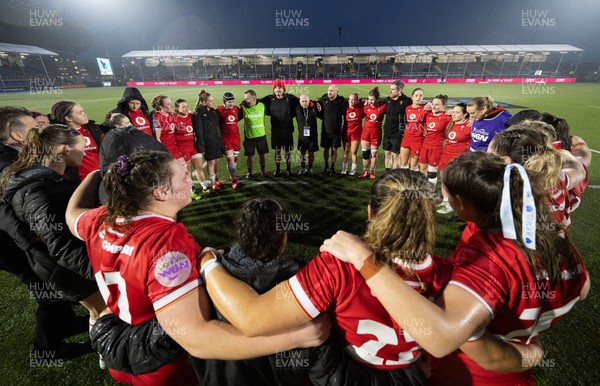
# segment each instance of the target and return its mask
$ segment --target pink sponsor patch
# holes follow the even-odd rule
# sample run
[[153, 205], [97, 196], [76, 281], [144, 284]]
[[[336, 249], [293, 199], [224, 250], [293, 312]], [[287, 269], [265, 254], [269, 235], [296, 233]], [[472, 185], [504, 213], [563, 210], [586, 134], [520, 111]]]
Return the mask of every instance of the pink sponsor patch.
[[170, 288], [178, 286], [186, 281], [190, 276], [192, 267], [190, 261], [186, 255], [180, 252], [174, 251], [167, 253], [159, 258], [156, 263], [154, 271], [155, 279], [162, 285]]

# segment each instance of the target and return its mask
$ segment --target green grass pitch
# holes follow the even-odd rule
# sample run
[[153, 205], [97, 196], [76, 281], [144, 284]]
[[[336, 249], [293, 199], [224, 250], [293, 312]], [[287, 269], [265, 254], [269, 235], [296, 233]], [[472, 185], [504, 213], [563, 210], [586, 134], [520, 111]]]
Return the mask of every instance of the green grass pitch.
[[[316, 155], [314, 179], [293, 178], [286, 179], [262, 178], [268, 183], [245, 185], [235, 191], [228, 188], [221, 192], [204, 197], [183, 210], [184, 220], [191, 233], [195, 235], [203, 246], [228, 247], [232, 241], [232, 219], [239, 206], [248, 199], [259, 196], [273, 197], [283, 201], [300, 226], [289, 234], [288, 252], [300, 261], [311, 260], [323, 240], [340, 228], [360, 234], [365, 230], [368, 195], [371, 182], [348, 177], [324, 177], [319, 174], [322, 169], [322, 153]], [[96, 354], [51, 366], [38, 367], [30, 358], [33, 333], [35, 303], [24, 286], [6, 272], [0, 272], [0, 337], [0, 385], [51, 385], [115, 384], [106, 371], [98, 368]], [[423, 85], [427, 100], [440, 93], [462, 99], [488, 94], [498, 101], [549, 112], [567, 119], [575, 135], [582, 136], [592, 149], [600, 150], [600, 84], [547, 84], [543, 85], [497, 84], [458, 85]], [[536, 383], [540, 385], [590, 385], [599, 383], [600, 375], [596, 361], [599, 356], [599, 343], [597, 322], [600, 318], [599, 296], [593, 287], [589, 297], [541, 337], [547, 353], [543, 366], [535, 370]], [[597, 246], [600, 239], [600, 167], [595, 159], [590, 168], [590, 182], [579, 209], [574, 213], [571, 235], [584, 257], [594, 285], [599, 282], [600, 254]], [[105, 113], [114, 108], [123, 91], [121, 87], [66, 90], [60, 94], [22, 94], [0, 95], [0, 105], [19, 105], [47, 113], [54, 102], [63, 99], [79, 101], [91, 119], [102, 121]], [[450, 255], [458, 239], [458, 223], [447, 222], [449, 216], [439, 215], [437, 253], [442, 256]], [[182, 87], [141, 87], [141, 91], [148, 102], [159, 93], [169, 95], [172, 99], [185, 98], [194, 107], [200, 88]], [[236, 103], [242, 100], [243, 92], [252, 86], [215, 86], [206, 88], [220, 104], [223, 92], [230, 91], [236, 96]], [[288, 85], [288, 92], [298, 95], [306, 93], [314, 100], [325, 93], [327, 86]], [[357, 90], [364, 98], [370, 89], [368, 85], [340, 86], [340, 94], [346, 96]], [[254, 86], [260, 98], [272, 91], [269, 86]], [[226, 164], [222, 158], [219, 168], [220, 179], [227, 180]], [[237, 170], [242, 177], [246, 173], [245, 159], [242, 155]], [[267, 157], [267, 171], [274, 171], [273, 151]], [[292, 167], [297, 172], [299, 168], [299, 157], [295, 154]], [[387, 95], [388, 85], [379, 85], [383, 95]], [[378, 174], [384, 170], [380, 152]], [[415, 86], [407, 85], [405, 92], [410, 93]], [[336, 165], [339, 171], [341, 164], [341, 154]]]

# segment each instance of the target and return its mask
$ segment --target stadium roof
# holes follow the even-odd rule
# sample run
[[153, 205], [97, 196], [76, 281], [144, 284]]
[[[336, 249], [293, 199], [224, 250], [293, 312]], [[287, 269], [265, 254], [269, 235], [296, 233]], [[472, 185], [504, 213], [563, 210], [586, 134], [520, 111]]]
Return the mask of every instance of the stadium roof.
[[168, 57], [244, 57], [259, 56], [271, 57], [341, 55], [414, 55], [418, 54], [431, 55], [464, 54], [492, 54], [496, 55], [506, 53], [555, 53], [584, 52], [580, 48], [564, 44], [543, 44], [539, 45], [460, 45], [438, 46], [379, 46], [357, 47], [313, 47], [279, 48], [206, 49], [131, 51], [122, 56], [122, 58], [145, 58]]
[[23, 45], [6, 43], [0, 43], [0, 53], [10, 53], [27, 54], [50, 55], [54, 55], [58, 56], [58, 54], [36, 46]]

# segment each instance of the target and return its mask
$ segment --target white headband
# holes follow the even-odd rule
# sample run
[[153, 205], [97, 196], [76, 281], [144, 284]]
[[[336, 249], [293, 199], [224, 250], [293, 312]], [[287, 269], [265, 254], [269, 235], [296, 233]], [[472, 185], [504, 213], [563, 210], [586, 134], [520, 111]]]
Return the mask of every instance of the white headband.
[[516, 164], [510, 164], [505, 167], [500, 213], [503, 235], [507, 239], [516, 239], [516, 233], [512, 211], [510, 192], [510, 180], [511, 168], [517, 168], [523, 181], [523, 196], [522, 219], [522, 237], [526, 247], [533, 250], [536, 250], [536, 210], [534, 198], [532, 192], [531, 185], [527, 174], [523, 166]]

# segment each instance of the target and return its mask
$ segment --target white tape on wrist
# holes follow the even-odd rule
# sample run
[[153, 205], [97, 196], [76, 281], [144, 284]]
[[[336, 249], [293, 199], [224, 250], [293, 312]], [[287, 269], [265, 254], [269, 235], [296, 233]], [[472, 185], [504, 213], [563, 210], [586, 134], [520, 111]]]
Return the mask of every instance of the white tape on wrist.
[[204, 281], [206, 281], [206, 279], [210, 272], [217, 267], [221, 265], [215, 257], [207, 262], [203, 265], [200, 272], [202, 276]]
[[203, 256], [207, 253], [211, 253], [213, 257], [203, 264], [200, 269], [200, 274], [205, 282], [206, 278], [211, 271], [218, 266], [221, 265], [217, 259], [217, 257], [215, 253], [211, 250], [207, 248], [205, 248], [202, 252], [200, 256], [200, 260], [202, 260]]

